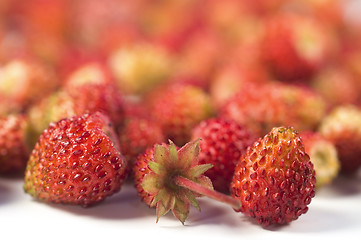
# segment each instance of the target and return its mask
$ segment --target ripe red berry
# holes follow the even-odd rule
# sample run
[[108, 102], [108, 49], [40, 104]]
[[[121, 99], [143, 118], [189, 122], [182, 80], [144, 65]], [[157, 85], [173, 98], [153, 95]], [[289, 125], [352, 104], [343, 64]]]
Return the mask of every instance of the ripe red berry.
[[200, 145], [201, 150], [199, 158], [199, 162], [202, 164], [210, 163], [214, 167], [210, 169], [204, 174], [211, 179], [215, 190], [222, 192], [228, 192], [235, 166], [242, 154], [246, 152], [247, 147], [251, 145], [257, 138], [246, 128], [231, 120], [227, 120], [219, 118], [215, 118], [203, 121], [194, 128], [192, 132], [192, 138], [195, 139], [201, 138]]
[[26, 192], [40, 201], [88, 206], [99, 202], [119, 191], [127, 175], [125, 159], [118, 150], [117, 138], [110, 122], [106, 116], [100, 113], [93, 113], [61, 120], [59, 122], [53, 123], [42, 133], [29, 159], [25, 173], [25, 181], [24, 188]]
[[235, 172], [231, 185], [231, 195], [240, 200], [242, 203], [241, 211], [246, 215], [254, 218], [261, 224], [266, 226], [272, 224], [285, 224], [297, 219], [302, 214], [306, 213], [308, 209], [307, 205], [310, 203], [315, 194], [315, 172], [309, 157], [305, 151], [303, 144], [296, 131], [291, 128], [280, 127], [275, 128], [264, 137], [255, 142], [252, 147], [248, 148], [247, 153], [241, 157], [237, 166]]
[[0, 174], [9, 174], [19, 172], [23, 172], [25, 168], [29, 155], [30, 149], [27, 144], [27, 121], [25, 116], [21, 115], [17, 115], [13, 114], [6, 117], [1, 117], [0, 120]]

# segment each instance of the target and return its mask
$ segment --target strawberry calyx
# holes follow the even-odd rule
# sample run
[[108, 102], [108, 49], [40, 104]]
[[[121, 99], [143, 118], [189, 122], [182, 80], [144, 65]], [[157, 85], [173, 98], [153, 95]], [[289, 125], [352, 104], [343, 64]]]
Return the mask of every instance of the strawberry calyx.
[[157, 221], [158, 223], [159, 218], [170, 211], [184, 224], [185, 221], [189, 214], [190, 205], [193, 205], [196, 209], [200, 210], [200, 208], [196, 198], [202, 195], [178, 184], [177, 185], [176, 177], [182, 177], [206, 189], [213, 189], [212, 183], [210, 179], [202, 174], [213, 166], [210, 164], [198, 164], [198, 160], [200, 152], [199, 139], [186, 144], [178, 150], [176, 146], [171, 140], [169, 145], [165, 144], [155, 145], [154, 157], [154, 161], [151, 161], [147, 164], [151, 171], [143, 178], [142, 186], [145, 191], [154, 196], [150, 206], [156, 208]]

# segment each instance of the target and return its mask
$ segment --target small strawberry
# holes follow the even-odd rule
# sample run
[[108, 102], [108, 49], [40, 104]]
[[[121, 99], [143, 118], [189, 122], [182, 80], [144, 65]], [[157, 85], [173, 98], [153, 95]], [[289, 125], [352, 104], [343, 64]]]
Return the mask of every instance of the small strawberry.
[[36, 199], [45, 202], [61, 203], [88, 206], [100, 202], [109, 196], [119, 191], [127, 175], [126, 168], [126, 161], [119, 151], [117, 138], [108, 117], [100, 113], [95, 113], [63, 119], [55, 123], [50, 124], [49, 128], [44, 131], [40, 137], [32, 152], [25, 171], [25, 177], [24, 190]]
[[308, 131], [304, 132], [300, 132], [300, 136], [304, 144], [306, 152], [309, 154], [311, 162], [313, 163], [316, 174], [316, 187], [319, 188], [325, 185], [329, 184], [338, 176], [340, 168], [340, 163], [338, 157], [337, 150], [334, 144], [328, 140], [319, 133], [317, 132]]
[[356, 104], [360, 101], [361, 97], [360, 98], [361, 85], [355, 76], [345, 67], [341, 65], [334, 66], [322, 69], [317, 73], [311, 83], [312, 88], [322, 96], [325, 100], [327, 104], [328, 109], [332, 109], [336, 106], [346, 104]]
[[339, 159], [341, 164], [341, 171], [345, 174], [351, 174], [356, 172], [360, 168], [361, 164], [361, 149], [360, 145], [361, 137], [361, 112], [360, 108], [352, 105], [340, 105], [332, 110], [322, 121], [319, 128], [319, 132], [328, 140], [335, 144], [338, 154]]
[[90, 112], [95, 112], [100, 111], [109, 116], [114, 125], [117, 130], [121, 128], [124, 118], [124, 104], [122, 94], [118, 91], [117, 87], [111, 84], [92, 84], [88, 83], [76, 87], [63, 89], [57, 91], [29, 109], [30, 129], [32, 133], [32, 138], [36, 141], [38, 137], [44, 129], [46, 129], [51, 122], [56, 122], [63, 118], [71, 117], [75, 115], [81, 115]]
[[153, 117], [155, 121], [159, 123], [167, 139], [170, 139], [180, 146], [190, 140], [192, 128], [203, 120], [213, 116], [213, 108], [209, 96], [205, 91], [198, 87], [186, 84], [170, 84], [166, 86], [158, 89], [148, 96], [149, 113]]
[[1, 69], [0, 74], [0, 96], [8, 99], [18, 106], [20, 110], [24, 110], [42, 98], [53, 92], [58, 86], [58, 81], [51, 69], [48, 68], [38, 62], [31, 60], [17, 59], [6, 63]]
[[130, 117], [132, 118], [127, 118], [123, 127], [120, 131], [118, 135], [120, 136], [120, 149], [122, 153], [127, 160], [130, 168], [131, 168], [136, 159], [138, 155], [144, 152], [146, 148], [151, 147], [155, 144], [164, 142], [165, 140], [161, 127], [154, 121], [148, 118], [136, 117]]
[[292, 128], [279, 127], [274, 129], [265, 136], [254, 143], [240, 159], [236, 167], [231, 186], [231, 195], [242, 202], [242, 206], [240, 210], [246, 215], [254, 218], [261, 224], [265, 226], [272, 224], [284, 224], [295, 220], [302, 214], [307, 212], [308, 206], [315, 194], [315, 186], [316, 180], [312, 162], [305, 151], [302, 141], [295, 130]]
[[24, 171], [30, 152], [30, 150], [27, 144], [27, 136], [26, 132], [27, 126], [27, 121], [25, 116], [13, 114], [8, 116], [0, 118], [0, 174], [7, 174], [16, 173]]
[[146, 150], [145, 153], [138, 157], [133, 170], [135, 182], [135, 186], [142, 201], [151, 207], [156, 207], [157, 221], [160, 217], [170, 211], [183, 223], [189, 215], [189, 208], [191, 204], [198, 209], [200, 209], [196, 199], [199, 195], [183, 187], [178, 186], [175, 179], [177, 176], [181, 176], [191, 181], [195, 182], [208, 189], [212, 189], [212, 182], [202, 174], [212, 166], [209, 164], [198, 165], [198, 158], [200, 151], [198, 140], [196, 140], [183, 146], [178, 150], [174, 143], [157, 145]]
[[111, 76], [110, 72], [109, 71], [106, 67], [101, 64], [96, 62], [91, 62], [93, 63], [88, 63], [84, 64], [72, 72], [66, 80], [63, 87], [68, 88], [77, 87], [84, 84], [113, 84], [115, 83]]
[[275, 75], [277, 79], [284, 81], [296, 81], [305, 82], [309, 81], [312, 76], [323, 67], [332, 55], [335, 48], [333, 36], [329, 33], [327, 28], [323, 25], [318, 23], [317, 20], [308, 16], [289, 12], [284, 14], [278, 14], [265, 21], [266, 25], [262, 44], [263, 54], [263, 58], [270, 71]]
[[325, 104], [322, 98], [309, 88], [290, 85], [282, 83], [275, 83], [271, 82], [269, 83], [259, 84], [247, 83], [220, 109], [220, 116], [233, 120], [250, 128], [253, 132], [259, 136], [263, 136], [274, 127], [285, 125], [293, 126], [298, 130], [313, 130], [321, 120], [325, 113]]
[[130, 47], [124, 47], [110, 54], [109, 66], [115, 78], [119, 88], [126, 93], [134, 95], [143, 94], [147, 92], [162, 83], [165, 82], [170, 74], [171, 64], [171, 58], [165, 50], [158, 46], [149, 44], [140, 44]]
[[217, 70], [209, 84], [209, 90], [213, 105], [218, 109], [222, 107], [229, 99], [236, 95], [238, 91], [242, 89], [243, 85], [248, 82], [257, 83], [267, 83], [269, 80], [265, 70], [255, 64], [248, 66], [244, 64], [238, 64], [230, 63], [218, 69]]
[[212, 164], [213, 168], [210, 169], [204, 174], [211, 179], [215, 190], [222, 192], [228, 192], [235, 166], [242, 154], [246, 152], [247, 147], [251, 145], [256, 139], [254, 135], [244, 127], [231, 120], [227, 120], [219, 118], [215, 118], [213, 119], [208, 119], [203, 121], [194, 128], [192, 132], [192, 138], [195, 139], [201, 138], [200, 145], [201, 150], [199, 158], [199, 163], [204, 164]]

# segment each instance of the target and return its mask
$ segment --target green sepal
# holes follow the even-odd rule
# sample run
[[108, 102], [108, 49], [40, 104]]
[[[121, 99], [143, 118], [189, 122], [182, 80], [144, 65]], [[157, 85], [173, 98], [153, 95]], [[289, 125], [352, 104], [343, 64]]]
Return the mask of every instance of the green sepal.
[[178, 154], [177, 149], [174, 143], [170, 140], [168, 141], [170, 141], [169, 152], [169, 157], [172, 165], [173, 164], [177, 164], [178, 162]]
[[189, 172], [190, 174], [189, 175], [193, 177], [197, 177], [201, 175], [214, 166], [211, 164], [200, 164], [202, 165], [197, 165], [191, 168], [190, 172]]
[[162, 187], [162, 183], [160, 183], [157, 177], [157, 174], [156, 174], [152, 172], [145, 176], [141, 185], [145, 192], [150, 193], [148, 194], [153, 194], [159, 192], [159, 191]]
[[148, 167], [155, 173], [159, 175], [161, 175], [166, 171], [163, 165], [160, 164], [156, 162], [152, 161], [151, 161], [148, 163]]
[[163, 166], [166, 166], [168, 163], [169, 153], [169, 149], [166, 147], [162, 145], [157, 144], [156, 146], [155, 144], [154, 157], [154, 161]]
[[188, 201], [199, 211], [201, 211], [200, 207], [197, 200], [196, 199], [196, 198], [192, 191], [187, 190], [186, 192], [185, 190], [185, 194]]
[[179, 199], [176, 199], [175, 202], [173, 209], [172, 207], [172, 212], [176, 218], [180, 220], [183, 225], [189, 214], [189, 205], [188, 203], [183, 201]]
[[184, 145], [178, 152], [178, 155], [179, 159], [182, 159], [181, 164], [183, 165], [182, 167], [186, 169], [190, 169], [190, 168], [198, 163], [199, 153], [200, 155], [200, 150], [199, 139], [198, 139]]

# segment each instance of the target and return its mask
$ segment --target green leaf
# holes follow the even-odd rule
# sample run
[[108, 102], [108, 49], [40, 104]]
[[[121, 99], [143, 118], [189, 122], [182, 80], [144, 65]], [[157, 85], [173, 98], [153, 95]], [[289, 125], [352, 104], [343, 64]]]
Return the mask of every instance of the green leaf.
[[197, 165], [192, 168], [191, 169], [189, 172], [190, 177], [195, 178], [193, 177], [197, 177], [204, 173], [208, 170], [214, 166], [211, 164], [200, 164], [202, 165]]
[[175, 145], [171, 140], [170, 143], [169, 150], [170, 162], [173, 163], [177, 163], [178, 161], [178, 153]]
[[160, 164], [156, 162], [152, 161], [149, 161], [148, 166], [153, 172], [159, 175], [161, 175], [165, 172], [165, 168]]
[[156, 162], [161, 165], [165, 166], [167, 164], [169, 156], [169, 151], [167, 147], [166, 146], [157, 144], [155, 147], [154, 156], [154, 162]]
[[198, 139], [184, 145], [178, 152], [178, 156], [180, 160], [181, 163], [183, 164], [183, 168], [188, 169], [197, 164], [200, 152], [199, 139]]
[[157, 221], [155, 222], [158, 222], [160, 217], [164, 215], [170, 211], [174, 206], [175, 200], [175, 198], [176, 197], [165, 194], [162, 200], [158, 201], [156, 205], [156, 209]]
[[156, 205], [158, 202], [163, 200], [164, 199], [170, 198], [166, 196], [167, 192], [165, 189], [161, 189], [156, 195], [150, 205], [150, 207], [152, 207], [156, 206]]
[[160, 184], [155, 173], [150, 173], [146, 175], [145, 176], [141, 185], [143, 187], [144, 191], [150, 194], [152, 194], [156, 193], [162, 188], [162, 184]]
[[192, 191], [187, 190], [186, 192], [185, 190], [185, 196], [187, 200], [188, 201], [199, 211], [201, 210], [197, 200], [196, 199], [196, 198]]
[[189, 214], [189, 205], [188, 203], [183, 201], [179, 199], [176, 199], [174, 206], [172, 210], [173, 213], [175, 217], [181, 221], [183, 225]]

